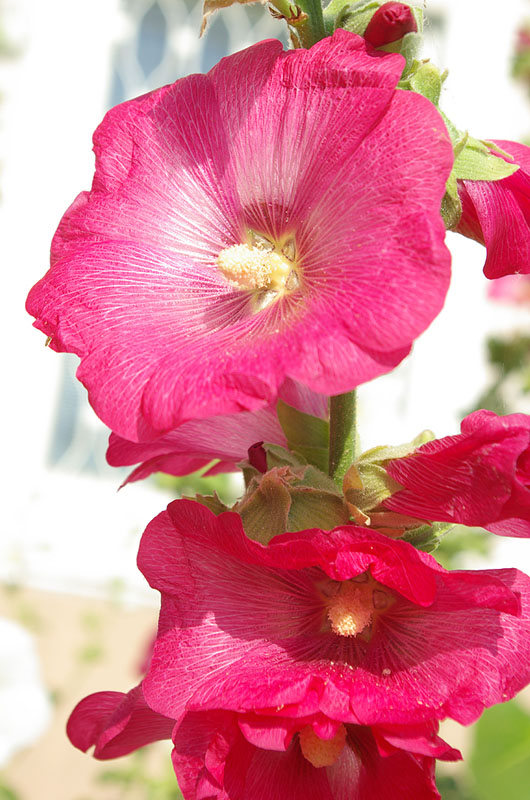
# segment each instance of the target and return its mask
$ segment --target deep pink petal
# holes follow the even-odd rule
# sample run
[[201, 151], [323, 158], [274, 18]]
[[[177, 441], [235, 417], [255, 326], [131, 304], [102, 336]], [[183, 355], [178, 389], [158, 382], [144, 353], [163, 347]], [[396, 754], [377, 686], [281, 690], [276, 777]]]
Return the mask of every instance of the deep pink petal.
[[143, 697], [141, 685], [126, 694], [115, 692], [100, 692], [87, 696], [74, 709], [67, 723], [67, 733], [73, 745], [84, 751], [95, 744], [94, 757], [104, 760], [121, 756], [159, 739], [171, 738], [172, 731], [175, 725], [175, 721], [153, 711], [147, 706]]
[[[265, 749], [251, 744], [237, 730], [236, 714], [200, 713], [187, 713], [174, 736], [173, 762], [185, 800], [283, 800], [378, 800], [383, 796], [398, 800], [436, 800], [439, 796], [434, 783], [434, 760], [398, 750], [386, 757], [380, 757], [373, 734], [368, 728], [348, 727], [347, 743], [337, 762], [330, 767], [316, 768], [303, 757], [296, 736], [285, 752]], [[226, 746], [221, 780], [215, 780], [206, 766], [211, 744], [220, 735]]]
[[385, 508], [431, 521], [443, 521], [480, 526], [499, 534], [524, 537], [530, 536], [530, 492], [529, 483], [521, 466], [530, 450], [530, 416], [522, 414], [514, 414], [503, 417], [482, 409], [470, 415], [462, 422], [460, 435], [446, 437], [423, 445], [410, 455], [390, 462], [386, 467], [387, 471], [403, 488], [384, 501]]
[[[476, 181], [466, 180], [459, 182], [459, 192], [463, 208], [463, 214], [456, 231], [485, 244], [488, 251], [484, 269], [485, 276], [492, 279], [515, 273], [530, 274], [530, 147], [510, 141], [498, 140], [494, 143], [512, 156], [515, 163], [520, 165], [519, 169], [510, 176], [499, 181]], [[504, 158], [493, 150], [493, 154]]]
[[246, 458], [249, 447], [259, 440], [283, 446], [287, 444], [273, 407], [256, 411], [229, 415], [221, 415], [200, 420], [189, 421], [173, 431], [150, 443], [133, 443], [112, 433], [106, 458], [111, 466], [122, 466], [145, 462], [129, 476], [129, 481], [143, 478], [155, 471], [161, 471], [175, 475], [184, 475], [204, 466], [214, 459], [221, 459], [223, 471], [235, 471], [237, 463]]

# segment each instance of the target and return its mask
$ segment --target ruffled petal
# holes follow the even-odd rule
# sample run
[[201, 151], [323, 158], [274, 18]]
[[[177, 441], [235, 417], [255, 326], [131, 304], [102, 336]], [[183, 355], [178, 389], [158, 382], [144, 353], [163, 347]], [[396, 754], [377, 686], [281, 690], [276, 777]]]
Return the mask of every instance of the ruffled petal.
[[73, 745], [84, 752], [94, 745], [94, 757], [104, 760], [121, 756], [157, 740], [170, 738], [176, 721], [153, 711], [147, 706], [143, 697], [141, 685], [126, 694], [118, 692], [100, 692], [87, 696], [76, 707], [68, 720], [67, 733]]

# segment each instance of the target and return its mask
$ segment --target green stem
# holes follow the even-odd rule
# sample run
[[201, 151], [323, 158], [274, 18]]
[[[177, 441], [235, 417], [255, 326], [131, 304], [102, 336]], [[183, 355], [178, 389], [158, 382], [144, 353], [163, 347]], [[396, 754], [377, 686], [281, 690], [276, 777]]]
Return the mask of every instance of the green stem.
[[330, 398], [329, 467], [329, 475], [341, 486], [344, 475], [355, 459], [357, 434], [356, 429], [356, 391], [331, 397]]
[[296, 4], [308, 16], [307, 25], [311, 35], [303, 37], [307, 43], [304, 42], [304, 47], [309, 47], [328, 35], [325, 28], [321, 0], [297, 0]]

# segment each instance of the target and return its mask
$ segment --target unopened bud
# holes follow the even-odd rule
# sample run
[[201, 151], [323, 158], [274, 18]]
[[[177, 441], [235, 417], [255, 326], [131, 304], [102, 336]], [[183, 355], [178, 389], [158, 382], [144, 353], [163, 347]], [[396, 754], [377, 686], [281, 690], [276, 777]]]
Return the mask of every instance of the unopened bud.
[[399, 2], [386, 2], [373, 15], [364, 33], [364, 38], [375, 47], [380, 47], [402, 39], [408, 33], [417, 32], [418, 29], [416, 20], [410, 6]]

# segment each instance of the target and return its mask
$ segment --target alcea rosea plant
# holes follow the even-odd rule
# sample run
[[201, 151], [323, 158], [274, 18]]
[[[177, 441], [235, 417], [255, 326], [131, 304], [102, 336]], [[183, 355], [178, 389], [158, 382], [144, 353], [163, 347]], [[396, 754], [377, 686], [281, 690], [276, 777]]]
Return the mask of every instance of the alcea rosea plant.
[[138, 565], [162, 599], [157, 637], [145, 677], [130, 693], [100, 692], [81, 701], [70, 718], [67, 731], [74, 745], [103, 759], [122, 755], [157, 739], [172, 738], [174, 770], [186, 800], [402, 799], [439, 797], [434, 780], [435, 760], [460, 756], [436, 735], [439, 722], [448, 717], [468, 725], [487, 707], [511, 698], [530, 681], [530, 578], [515, 569], [447, 571], [429, 554], [454, 523], [480, 525], [501, 536], [530, 536], [529, 417], [478, 412], [464, 419], [461, 434], [437, 440], [425, 433], [410, 444], [358, 453], [354, 393], [358, 385], [394, 368], [442, 308], [450, 276], [444, 229], [454, 229], [487, 245], [486, 277], [530, 271], [526, 196], [528, 148], [509, 142], [482, 142], [460, 131], [438, 108], [444, 73], [416, 57], [422, 32], [422, 12], [408, 4], [333, 0], [324, 10], [312, 0], [293, 6], [277, 0], [274, 13], [289, 25], [293, 49], [268, 40], [222, 60], [206, 75], [193, 75], [110, 110], [95, 135], [96, 170], [91, 190], [80, 194], [65, 213], [53, 240], [50, 272], [29, 292], [28, 307], [54, 350], [76, 353], [81, 361], [78, 371], [95, 411], [112, 430], [107, 460], [114, 465], [138, 465], [127, 480], [136, 481], [160, 469], [179, 476], [210, 464], [210, 473], [242, 469], [247, 490], [231, 510], [215, 498], [176, 500], [147, 526], [140, 547]]

